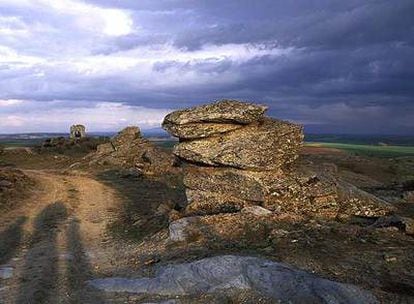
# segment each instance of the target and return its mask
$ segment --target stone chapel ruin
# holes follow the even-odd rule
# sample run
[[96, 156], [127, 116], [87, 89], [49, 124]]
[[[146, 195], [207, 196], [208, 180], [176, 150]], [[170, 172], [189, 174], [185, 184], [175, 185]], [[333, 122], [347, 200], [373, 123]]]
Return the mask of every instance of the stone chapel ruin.
[[86, 129], [84, 125], [77, 124], [79, 125], [72, 125], [70, 128], [70, 138], [73, 139], [78, 139], [85, 138], [86, 136]]

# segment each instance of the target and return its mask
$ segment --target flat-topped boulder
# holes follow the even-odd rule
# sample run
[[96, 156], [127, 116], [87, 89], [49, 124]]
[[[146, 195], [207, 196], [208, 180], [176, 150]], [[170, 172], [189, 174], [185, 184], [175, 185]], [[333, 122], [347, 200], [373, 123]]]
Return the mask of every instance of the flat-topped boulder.
[[[189, 138], [194, 138], [194, 130], [197, 129], [201, 133], [205, 132], [204, 137], [216, 133], [216, 132], [220, 133], [221, 129], [217, 126], [205, 125], [205, 123], [226, 124], [248, 124], [261, 119], [267, 109], [266, 106], [242, 102], [234, 100], [221, 100], [216, 102], [183, 110], [176, 111], [169, 114], [164, 118], [163, 128], [175, 136], [183, 138], [190, 136]], [[189, 129], [187, 124], [193, 124]]]
[[292, 162], [296, 159], [303, 140], [303, 131], [302, 126], [279, 120], [266, 118], [261, 121], [249, 124], [239, 129], [217, 136], [182, 142], [175, 146], [174, 150], [174, 154], [182, 159], [190, 162], [214, 166], [225, 166], [243, 169], [272, 170], [277, 169]]

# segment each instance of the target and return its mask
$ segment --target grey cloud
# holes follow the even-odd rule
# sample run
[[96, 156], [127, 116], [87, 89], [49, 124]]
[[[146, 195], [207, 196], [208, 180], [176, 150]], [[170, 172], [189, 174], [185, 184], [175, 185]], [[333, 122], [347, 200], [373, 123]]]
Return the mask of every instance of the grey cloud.
[[[410, 0], [380, 1], [353, 0], [349, 1], [316, 0], [284, 1], [265, 0], [193, 1], [186, 0], [138, 1], [95, 0], [86, 2], [94, 5], [128, 10], [134, 20], [135, 30], [130, 34], [117, 37], [106, 37], [78, 27], [71, 17], [57, 14], [50, 10], [42, 11], [32, 8], [0, 6], [0, 16], [17, 16], [29, 30], [28, 36], [21, 38], [0, 37], [0, 45], [27, 56], [37, 56], [44, 59], [77, 58], [92, 56], [111, 58], [125, 52], [145, 47], [149, 50], [171, 46], [190, 54], [202, 50], [207, 46], [225, 46], [231, 44], [241, 44], [269, 50], [279, 48], [292, 50], [283, 55], [261, 55], [242, 61], [232, 58], [215, 57], [198, 59], [158, 59], [149, 70], [148, 78], [157, 80], [174, 74], [167, 86], [154, 83], [142, 84], [143, 79], [136, 76], [135, 72], [144, 69], [138, 64], [127, 69], [101, 75], [82, 73], [69, 68], [72, 62], [63, 60], [60, 65], [50, 65], [46, 62], [27, 66], [16, 61], [0, 62], [0, 99], [63, 100], [62, 106], [78, 106], [86, 100], [122, 102], [156, 108], [178, 108], [224, 97], [247, 99], [268, 103], [273, 115], [300, 121], [314, 121], [310, 130], [331, 130], [355, 132], [414, 132], [414, 126], [408, 122], [413, 118], [414, 96], [414, 21], [412, 17], [414, 2]], [[187, 83], [180, 81], [180, 76], [192, 74], [196, 81]]]

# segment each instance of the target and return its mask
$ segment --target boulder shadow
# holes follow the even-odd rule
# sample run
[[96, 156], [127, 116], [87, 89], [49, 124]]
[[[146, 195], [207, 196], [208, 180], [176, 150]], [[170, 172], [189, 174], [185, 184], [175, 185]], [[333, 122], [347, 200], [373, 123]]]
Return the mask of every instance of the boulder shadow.
[[117, 170], [106, 171], [98, 175], [98, 179], [117, 191], [121, 198], [122, 202], [121, 207], [114, 210], [114, 221], [110, 226], [110, 231], [120, 237], [132, 240], [139, 241], [154, 234], [163, 229], [168, 227], [168, 216], [171, 209], [180, 209], [186, 201], [186, 199], [181, 177], [176, 175], [152, 176], [129, 177], [121, 176]]

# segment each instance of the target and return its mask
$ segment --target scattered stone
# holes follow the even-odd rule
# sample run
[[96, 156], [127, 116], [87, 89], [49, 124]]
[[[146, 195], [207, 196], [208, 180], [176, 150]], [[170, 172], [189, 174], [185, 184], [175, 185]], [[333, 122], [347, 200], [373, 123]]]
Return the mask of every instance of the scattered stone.
[[27, 190], [33, 187], [35, 183], [32, 179], [27, 176], [23, 171], [17, 169], [4, 167], [5, 168], [0, 168], [0, 209], [5, 210], [9, 208], [16, 207], [16, 204], [20, 203], [29, 193]]
[[398, 216], [396, 215], [392, 215], [390, 216], [384, 216], [379, 218], [372, 226], [374, 228], [382, 228], [395, 227], [409, 235], [414, 235], [414, 220], [410, 218]]
[[398, 259], [394, 256], [391, 256], [387, 254], [384, 255], [384, 260], [387, 262], [396, 262], [397, 260]]
[[138, 178], [142, 176], [143, 174], [142, 170], [141, 170], [137, 168], [128, 168], [130, 169], [123, 170], [119, 172], [120, 176], [120, 177], [125, 178]]
[[11, 188], [13, 185], [13, 183], [7, 180], [0, 180], [0, 188]]
[[156, 215], [163, 215], [168, 216], [171, 211], [173, 206], [171, 204], [167, 203], [163, 203], [158, 206], [156, 211]]
[[339, 205], [336, 184], [331, 179], [306, 172], [285, 172], [278, 175], [274, 175], [269, 178], [263, 180], [268, 190], [268, 194], [262, 206], [274, 212], [294, 214], [305, 216], [330, 218], [332, 219], [337, 216], [339, 209]]
[[198, 215], [209, 215], [223, 213], [232, 213], [240, 211], [243, 208], [250, 205], [250, 203], [242, 199], [237, 198], [229, 195], [222, 194], [209, 191], [194, 190], [186, 188], [186, 195], [188, 204], [185, 209], [185, 213], [187, 216]]
[[2, 279], [4, 280], [12, 278], [13, 276], [14, 269], [12, 267], [6, 266], [2, 266], [4, 267], [0, 267], [0, 279]]
[[162, 266], [156, 269], [155, 276], [136, 279], [115, 278], [97, 279], [89, 281], [90, 285], [100, 290], [108, 292], [124, 292], [150, 295], [169, 296], [179, 296], [218, 293], [234, 291], [252, 290], [283, 303], [354, 303], [378, 303], [372, 294], [353, 285], [339, 283], [318, 277], [314, 275], [285, 264], [255, 257], [226, 255], [208, 258], [189, 263]]
[[116, 150], [120, 147], [127, 145], [134, 142], [137, 139], [141, 139], [141, 133], [139, 127], [135, 126], [129, 126], [120, 131], [116, 136], [112, 138], [110, 143], [111, 143], [114, 149]]
[[155, 302], [148, 302], [142, 304], [175, 304], [179, 303], [175, 300], [165, 300], [167, 301]]
[[185, 241], [188, 239], [189, 229], [193, 223], [197, 222], [198, 218], [196, 217], [186, 217], [177, 220], [169, 224], [169, 237], [171, 241]]
[[73, 254], [69, 253], [63, 253], [59, 255], [59, 257], [61, 260], [68, 261], [73, 261], [74, 259], [74, 258]]
[[81, 162], [76, 162], [72, 164], [69, 166], [69, 169], [72, 169], [80, 167], [82, 164]]
[[110, 141], [109, 143], [105, 143], [98, 146], [97, 149], [97, 153], [100, 154], [109, 154], [115, 151], [115, 149], [112, 143]]
[[387, 215], [393, 212], [394, 210], [393, 206], [387, 202], [377, 197], [358, 188], [351, 184], [344, 181], [338, 181], [338, 192], [340, 201], [344, 202], [341, 207], [340, 213], [345, 214], [356, 216], [367, 217], [378, 217]]
[[143, 137], [140, 130], [137, 126], [130, 126], [120, 131], [117, 135], [110, 139], [110, 142], [99, 145], [95, 152], [89, 154], [83, 159], [91, 166], [95, 165], [120, 167], [128, 170], [130, 174], [127, 175], [137, 177], [145, 174], [150, 174], [154, 172], [164, 172], [169, 170], [172, 166], [173, 160], [170, 154], [160, 148], [155, 146]]
[[242, 199], [244, 200], [260, 202], [264, 201], [265, 193], [264, 187], [254, 176], [255, 173], [246, 171], [229, 168], [213, 168], [189, 166], [185, 168], [184, 184], [188, 189], [211, 192]]
[[272, 214], [272, 212], [267, 209], [264, 208], [259, 206], [249, 206], [251, 207], [246, 207], [241, 210], [242, 213], [255, 215], [256, 216], [267, 216]]
[[183, 217], [182, 216], [181, 213], [176, 210], [171, 210], [169, 214], [169, 221], [170, 223], [178, 220]]
[[403, 199], [408, 203], [414, 203], [414, 191], [407, 191], [403, 193]]

